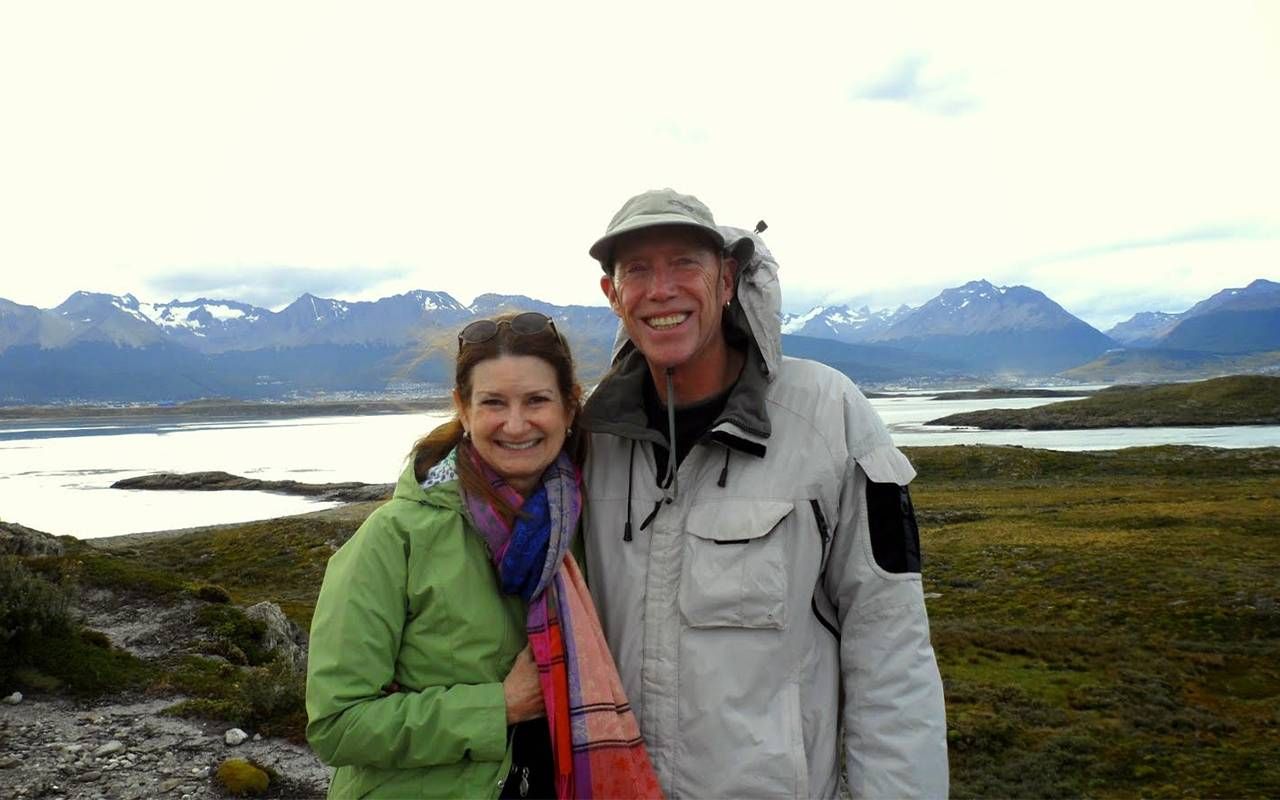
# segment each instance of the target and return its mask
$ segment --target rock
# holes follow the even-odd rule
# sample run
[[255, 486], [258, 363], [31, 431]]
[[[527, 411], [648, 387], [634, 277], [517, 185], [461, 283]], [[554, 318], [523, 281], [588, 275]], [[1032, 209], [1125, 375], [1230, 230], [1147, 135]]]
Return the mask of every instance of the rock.
[[270, 783], [267, 773], [247, 760], [239, 758], [226, 759], [219, 765], [215, 774], [218, 782], [232, 795], [243, 796], [258, 796], [266, 792]]
[[100, 780], [102, 776], [101, 772], [94, 770], [81, 774], [75, 778], [76, 781], [82, 783], [88, 783]]
[[3, 698], [4, 702], [11, 705], [17, 705], [21, 703], [23, 699], [22, 693], [16, 691], [10, 695]]
[[8, 769], [16, 767], [22, 764], [22, 760], [18, 758], [10, 756], [0, 756], [0, 769]]
[[267, 626], [263, 638], [263, 643], [267, 650], [275, 652], [278, 657], [282, 657], [297, 671], [306, 671], [307, 637], [283, 612], [277, 604], [270, 602], [261, 602], [246, 609], [244, 613], [248, 618], [262, 622]]
[[260, 733], [255, 733], [252, 738], [254, 742], [261, 741], [262, 737]]
[[232, 746], [238, 746], [248, 739], [248, 734], [244, 731], [238, 728], [232, 728], [225, 733], [224, 739], [227, 745]]
[[26, 557], [41, 556], [60, 556], [64, 554], [64, 545], [53, 535], [14, 523], [0, 522], [0, 554]]
[[93, 753], [94, 758], [99, 758], [115, 754], [125, 750], [125, 745], [118, 740], [111, 740], [96, 749]]
[[162, 793], [167, 793], [179, 787], [182, 783], [182, 779], [167, 779], [161, 783], [159, 788]]

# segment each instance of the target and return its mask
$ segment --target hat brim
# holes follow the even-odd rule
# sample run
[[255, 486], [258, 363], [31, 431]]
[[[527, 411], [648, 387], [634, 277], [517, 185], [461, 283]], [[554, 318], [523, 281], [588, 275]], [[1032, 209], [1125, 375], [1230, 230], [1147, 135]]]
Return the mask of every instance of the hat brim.
[[720, 231], [714, 227], [698, 223], [680, 214], [651, 214], [634, 216], [595, 242], [589, 249], [589, 255], [600, 263], [605, 272], [609, 272], [609, 263], [614, 244], [620, 236], [642, 229], [663, 226], [680, 226], [694, 228], [705, 232], [723, 249], [726, 241]]

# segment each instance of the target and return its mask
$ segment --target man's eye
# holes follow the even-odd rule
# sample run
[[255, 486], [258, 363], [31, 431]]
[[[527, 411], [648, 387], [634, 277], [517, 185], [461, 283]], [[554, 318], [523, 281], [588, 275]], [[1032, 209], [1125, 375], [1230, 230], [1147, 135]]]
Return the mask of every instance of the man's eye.
[[623, 276], [628, 277], [643, 274], [648, 270], [647, 265], [641, 264], [630, 264], [623, 267]]

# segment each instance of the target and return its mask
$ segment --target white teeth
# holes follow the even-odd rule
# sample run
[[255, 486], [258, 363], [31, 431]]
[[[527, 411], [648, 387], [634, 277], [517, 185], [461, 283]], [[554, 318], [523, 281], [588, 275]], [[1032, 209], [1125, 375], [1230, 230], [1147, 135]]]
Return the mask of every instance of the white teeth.
[[506, 449], [517, 450], [527, 450], [539, 444], [541, 440], [532, 440], [532, 441], [521, 443], [498, 442], [499, 446]]
[[650, 318], [646, 321], [649, 326], [660, 330], [676, 326], [686, 320], [690, 314], [686, 313], [679, 313], [663, 316]]

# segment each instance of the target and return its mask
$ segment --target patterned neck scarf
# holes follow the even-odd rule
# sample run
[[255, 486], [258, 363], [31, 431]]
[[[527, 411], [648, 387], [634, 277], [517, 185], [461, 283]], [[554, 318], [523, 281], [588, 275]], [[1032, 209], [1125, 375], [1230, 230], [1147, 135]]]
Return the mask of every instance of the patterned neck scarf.
[[[459, 488], [468, 516], [488, 544], [504, 593], [520, 595], [528, 604], [527, 633], [539, 671], [555, 763], [557, 798], [661, 798], [661, 792], [581, 573], [569, 549], [581, 512], [581, 473], [562, 451], [526, 500], [503, 480], [464, 441], [455, 452], [457, 457], [468, 458], [498, 495], [521, 512], [510, 526], [492, 504]], [[451, 473], [455, 454], [440, 465]]]

